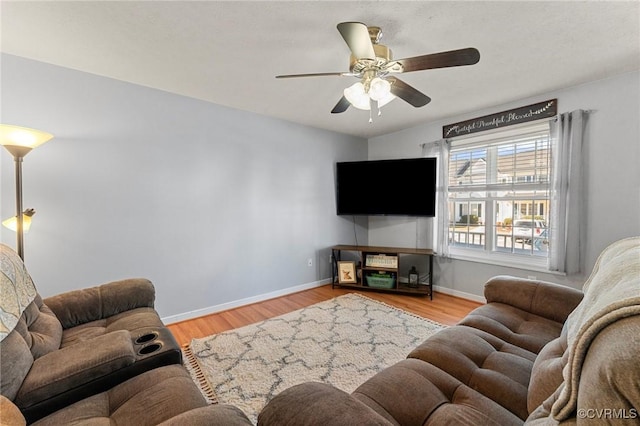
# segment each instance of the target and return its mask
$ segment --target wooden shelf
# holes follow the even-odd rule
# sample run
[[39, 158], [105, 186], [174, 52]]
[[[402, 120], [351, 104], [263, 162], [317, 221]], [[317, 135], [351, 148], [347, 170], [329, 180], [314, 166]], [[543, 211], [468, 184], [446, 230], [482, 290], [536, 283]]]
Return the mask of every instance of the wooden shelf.
[[337, 245], [332, 247], [332, 250], [344, 251], [377, 252], [384, 254], [391, 254], [396, 253], [405, 254], [426, 255], [430, 255], [432, 256], [436, 254], [432, 249], [407, 248], [395, 247], [372, 246], [348, 245]]
[[[336, 286], [361, 290], [395, 293], [424, 296], [429, 295], [433, 300], [433, 257], [436, 253], [430, 249], [425, 249], [394, 247], [368, 246], [337, 245], [331, 248], [332, 252], [332, 288]], [[400, 271], [402, 255], [415, 255], [429, 257], [427, 262], [429, 266], [428, 279], [426, 283], [419, 283], [418, 287], [411, 287], [405, 282], [400, 282]], [[357, 252], [359, 259], [356, 263], [357, 283], [352, 283], [340, 282], [338, 276], [338, 264], [342, 259], [342, 252]], [[392, 287], [388, 288], [367, 285], [366, 280], [367, 273], [379, 272], [388, 273], [396, 279]], [[397, 262], [396, 267], [386, 267], [366, 266], [366, 261], [367, 255], [383, 255], [396, 257]]]
[[392, 272], [396, 272], [399, 270], [396, 268], [376, 267], [374, 267], [368, 266], [370, 267], [364, 266], [366, 267], [362, 267], [361, 270], [366, 271], [381, 271]]

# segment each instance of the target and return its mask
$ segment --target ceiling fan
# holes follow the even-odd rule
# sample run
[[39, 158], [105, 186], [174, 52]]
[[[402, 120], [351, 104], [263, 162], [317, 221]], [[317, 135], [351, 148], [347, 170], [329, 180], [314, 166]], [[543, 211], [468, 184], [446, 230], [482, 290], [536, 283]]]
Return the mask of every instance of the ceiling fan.
[[382, 33], [381, 28], [374, 26], [368, 27], [364, 24], [359, 22], [344, 22], [338, 24], [337, 28], [351, 51], [349, 72], [337, 72], [281, 75], [275, 77], [280, 78], [315, 77], [322, 76], [346, 76], [358, 78], [360, 81], [344, 90], [344, 94], [330, 113], [341, 113], [347, 110], [350, 105], [360, 109], [371, 110], [371, 101], [375, 101], [379, 108], [397, 97], [402, 99], [417, 108], [425, 105], [431, 101], [429, 97], [392, 74], [396, 74], [424, 70], [476, 64], [481, 56], [476, 48], [468, 48], [418, 56], [393, 61], [391, 50], [386, 46], [379, 43]]

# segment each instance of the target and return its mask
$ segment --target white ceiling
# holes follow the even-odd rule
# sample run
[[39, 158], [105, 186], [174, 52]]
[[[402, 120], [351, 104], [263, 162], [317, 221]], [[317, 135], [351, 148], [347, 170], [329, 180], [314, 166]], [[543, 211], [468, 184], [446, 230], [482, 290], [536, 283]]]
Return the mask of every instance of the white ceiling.
[[[599, 79], [640, 68], [640, 2], [514, 1], [483, 2], [445, 1], [290, 1], [286, 2], [208, 1], [105, 1], [1, 1], [1, 50], [7, 53], [151, 87], [239, 109], [344, 133], [369, 137]], [[357, 80], [350, 77], [325, 77], [275, 80], [277, 74], [348, 71], [349, 50], [335, 27], [342, 21], [358, 21], [383, 28], [382, 43], [390, 47], [396, 59], [473, 46], [480, 51], [480, 62], [472, 66], [413, 72], [398, 76], [433, 99], [430, 104], [417, 109], [398, 99], [383, 108], [383, 115], [368, 124], [368, 112], [350, 108], [343, 114], [329, 114], [345, 88]]]

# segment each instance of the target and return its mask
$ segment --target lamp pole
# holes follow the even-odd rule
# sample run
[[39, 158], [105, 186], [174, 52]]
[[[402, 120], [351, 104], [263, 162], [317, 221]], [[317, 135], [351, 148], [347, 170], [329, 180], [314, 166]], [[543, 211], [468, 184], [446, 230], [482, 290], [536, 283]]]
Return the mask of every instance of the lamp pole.
[[15, 164], [16, 197], [16, 208], [17, 228], [16, 232], [17, 236], [17, 252], [20, 258], [24, 261], [24, 243], [23, 220], [24, 222], [22, 203], [22, 170], [23, 156], [14, 156]]
[[20, 258], [24, 261], [24, 219], [22, 193], [22, 168], [23, 158], [33, 149], [29, 147], [12, 145], [5, 145], [5, 148], [13, 155], [15, 164], [16, 199], [16, 220], [17, 252]]

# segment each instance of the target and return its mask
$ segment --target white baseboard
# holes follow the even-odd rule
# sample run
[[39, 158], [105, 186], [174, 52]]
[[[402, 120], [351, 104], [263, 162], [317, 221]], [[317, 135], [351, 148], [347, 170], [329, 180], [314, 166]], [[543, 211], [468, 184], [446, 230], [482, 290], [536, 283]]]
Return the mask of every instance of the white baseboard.
[[233, 301], [196, 310], [161, 318], [164, 324], [169, 324], [196, 318], [227, 310], [254, 303], [263, 301], [309, 289], [317, 287], [331, 283], [331, 278], [304, 284], [272, 292]]
[[433, 288], [434, 291], [450, 295], [477, 302], [482, 303], [486, 303], [486, 299], [482, 296], [477, 295], [452, 289], [451, 288], [434, 285]]
[[[165, 324], [169, 324], [192, 319], [235, 308], [242, 306], [267, 300], [286, 295], [309, 289], [322, 286], [331, 283], [331, 278], [318, 281], [312, 282], [272, 292], [233, 301], [179, 314], [163, 317], [162, 320]], [[487, 303], [484, 297], [441, 286], [434, 285], [432, 290], [442, 293], [481, 303]]]

